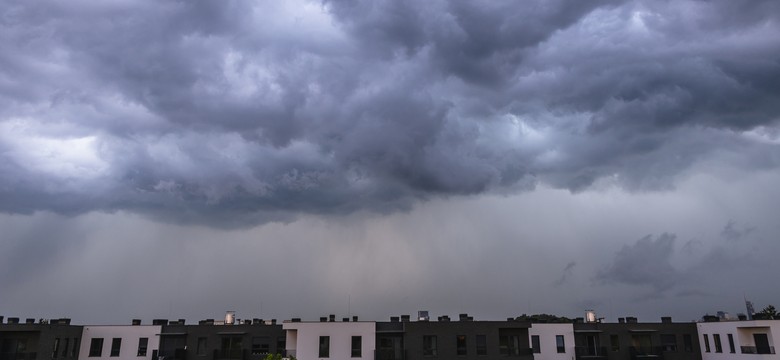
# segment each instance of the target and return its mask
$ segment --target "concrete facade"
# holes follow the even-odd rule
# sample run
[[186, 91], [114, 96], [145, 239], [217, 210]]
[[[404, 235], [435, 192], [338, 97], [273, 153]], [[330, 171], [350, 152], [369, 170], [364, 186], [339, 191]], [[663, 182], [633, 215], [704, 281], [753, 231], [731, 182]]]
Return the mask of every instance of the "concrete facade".
[[759, 360], [780, 359], [780, 356], [776, 354], [775, 346], [780, 343], [780, 320], [751, 320], [745, 321], [704, 322], [697, 325], [701, 353], [704, 360], [749, 359]]
[[[529, 331], [530, 343], [533, 350], [534, 360], [570, 360], [575, 358], [575, 349], [574, 328], [572, 323], [533, 323]], [[538, 348], [534, 348], [534, 337], [537, 337], [539, 344]], [[559, 338], [562, 339], [563, 346], [559, 348]]]
[[[160, 338], [161, 326], [147, 325], [107, 325], [105, 326], [84, 326], [80, 351], [79, 360], [152, 360], [158, 349]], [[101, 343], [99, 352], [95, 352], [93, 344]]]
[[18, 318], [9, 318], [7, 323], [2, 323], [2, 317], [0, 317], [0, 360], [43, 360], [47, 359], [68, 360], [76, 360], [79, 356], [80, 341], [82, 334], [83, 327], [70, 325], [70, 319], [53, 319], [47, 322], [36, 321], [35, 319], [27, 319], [21, 324]]
[[360, 321], [355, 322], [347, 321], [337, 322], [333, 321], [317, 322], [286, 322], [282, 323], [286, 334], [287, 354], [295, 356], [299, 360], [338, 359], [371, 360], [375, 359], [376, 322]]

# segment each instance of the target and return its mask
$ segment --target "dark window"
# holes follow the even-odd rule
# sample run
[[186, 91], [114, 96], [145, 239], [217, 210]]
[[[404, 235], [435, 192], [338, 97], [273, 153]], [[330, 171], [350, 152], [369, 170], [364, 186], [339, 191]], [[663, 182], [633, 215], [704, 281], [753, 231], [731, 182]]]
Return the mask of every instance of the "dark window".
[[613, 334], [611, 335], [610, 336], [610, 340], [611, 350], [614, 352], [616, 352], [620, 350], [619, 337], [617, 334]]
[[198, 337], [196, 351], [196, 355], [200, 356], [204, 356], [206, 355], [207, 347], [207, 338], [205, 337]]
[[707, 334], [703, 334], [704, 343], [705, 347], [705, 352], [710, 352], [710, 349], [709, 338]]
[[239, 359], [243, 358], [242, 350], [243, 350], [242, 346], [243, 338], [240, 336], [231, 336], [227, 337], [222, 337], [222, 358], [227, 359]]
[[423, 356], [437, 356], [437, 337], [433, 335], [427, 335], [423, 337]]
[[729, 345], [730, 354], [731, 353], [735, 353], [735, 346], [734, 339], [732, 334], [727, 334]]
[[89, 353], [89, 357], [100, 357], [102, 354], [103, 342], [103, 338], [92, 338], [91, 340]]
[[69, 344], [69, 338], [64, 338], [64, 344], [62, 353], [62, 357], [66, 357], [68, 356]]
[[59, 353], [60, 338], [55, 338], [53, 346], [52, 357], [53, 358], [57, 358]]
[[140, 356], [145, 357], [147, 354], [148, 342], [148, 338], [144, 337], [140, 338], [139, 337], [139, 342], [137, 352], [137, 356]]
[[71, 357], [76, 357], [76, 354], [79, 347], [78, 344], [78, 338], [74, 338], [73, 341], [73, 346], [71, 350]]
[[715, 348], [715, 352], [718, 353], [722, 353], [722, 346], [720, 336], [719, 334], [714, 334], [713, 337]]
[[499, 354], [507, 356], [515, 356], [519, 355], [519, 337], [515, 335], [509, 336], [499, 336]]
[[467, 355], [467, 351], [466, 336], [464, 335], [457, 335], [456, 338], [456, 354], [459, 355], [464, 356], [462, 355]]
[[351, 357], [362, 357], [362, 337], [360, 336], [352, 336], [351, 341]]
[[540, 344], [540, 340], [539, 335], [532, 335], [531, 337], [531, 341], [532, 349], [533, 353], [541, 353]]
[[118, 357], [120, 353], [121, 345], [121, 338], [113, 338], [112, 341], [111, 349], [110, 354], [111, 357]]
[[268, 354], [270, 351], [270, 337], [264, 336], [260, 337], [252, 337], [252, 354], [257, 355]]
[[686, 352], [693, 352], [692, 337], [690, 334], [684, 334], [683, 336], [684, 350]]
[[677, 350], [677, 343], [676, 336], [673, 334], [661, 334], [660, 339], [661, 337], [661, 344], [663, 351], [668, 352], [676, 352]]
[[564, 335], [556, 335], [556, 343], [557, 353], [564, 353], [566, 352], [565, 347]]
[[286, 346], [286, 337], [282, 336], [277, 338], [277, 348], [276, 352], [279, 353], [284, 353]]
[[479, 355], [487, 355], [486, 335], [476, 335], [476, 354]]
[[329, 356], [329, 350], [330, 340], [329, 336], [320, 336], [319, 339], [319, 357], [324, 358], [328, 358]]

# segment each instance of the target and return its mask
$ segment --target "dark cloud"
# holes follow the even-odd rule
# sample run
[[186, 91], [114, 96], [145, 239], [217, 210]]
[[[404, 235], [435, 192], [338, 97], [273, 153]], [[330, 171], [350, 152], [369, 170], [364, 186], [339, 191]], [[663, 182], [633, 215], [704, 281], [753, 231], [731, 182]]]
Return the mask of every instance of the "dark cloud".
[[409, 208], [416, 201], [445, 196], [522, 191], [541, 183], [580, 192], [605, 179], [630, 190], [670, 189], [694, 164], [729, 153], [746, 169], [775, 168], [779, 165], [777, 123], [780, 116], [780, 46], [777, 42], [779, 6], [773, 1], [730, 2], [534, 1], [529, 2], [391, 1], [299, 1], [285, 2], [81, 2], [74, 3], [9, 1], [0, 15], [0, 150], [0, 210], [11, 214], [47, 210], [66, 214], [127, 210], [166, 220], [232, 227], [294, 219], [297, 214], [343, 214], [365, 209], [384, 213]]
[[632, 245], [625, 245], [616, 253], [613, 263], [606, 268], [599, 271], [596, 276], [597, 280], [603, 283], [619, 283], [640, 286], [650, 286], [658, 296], [679, 282], [682, 273], [672, 266], [670, 260], [674, 252], [674, 246], [676, 235], [664, 233], [654, 239], [650, 234], [638, 240]]
[[556, 286], [560, 286], [566, 283], [569, 278], [573, 275], [573, 270], [576, 265], [576, 262], [572, 261], [573, 262], [569, 262], [563, 270], [563, 273], [559, 279], [554, 282], [555, 287]]
[[737, 224], [731, 219], [724, 227], [720, 235], [729, 241], [738, 241], [742, 239], [747, 236], [755, 230], [755, 227], [743, 226], [740, 230]]

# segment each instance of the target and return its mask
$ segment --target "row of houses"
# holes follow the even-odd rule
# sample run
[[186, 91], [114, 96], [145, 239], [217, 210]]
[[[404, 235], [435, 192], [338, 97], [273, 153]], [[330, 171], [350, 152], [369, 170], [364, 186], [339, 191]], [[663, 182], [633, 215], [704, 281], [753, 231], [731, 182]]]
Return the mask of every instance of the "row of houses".
[[0, 317], [0, 360], [264, 360], [268, 354], [281, 354], [301, 360], [329, 359], [380, 360], [451, 359], [528, 359], [573, 360], [662, 359], [666, 360], [779, 359], [773, 345], [780, 340], [780, 320], [758, 320], [691, 322], [674, 322], [666, 316], [659, 322], [640, 322], [634, 317], [621, 318], [615, 323], [602, 322], [590, 316], [563, 323], [541, 322], [546, 320], [513, 317], [502, 321], [480, 321], [462, 313], [456, 320], [444, 315], [432, 320], [422, 311], [416, 319], [409, 316], [391, 317], [389, 321], [362, 321], [355, 317], [338, 319], [333, 315], [314, 321], [306, 321], [296, 318], [279, 323], [275, 320], [237, 320], [234, 313], [228, 312], [224, 320], [207, 319], [191, 325], [182, 319], [172, 321], [159, 319], [146, 324], [134, 319], [130, 325], [72, 325], [69, 319], [37, 320]]

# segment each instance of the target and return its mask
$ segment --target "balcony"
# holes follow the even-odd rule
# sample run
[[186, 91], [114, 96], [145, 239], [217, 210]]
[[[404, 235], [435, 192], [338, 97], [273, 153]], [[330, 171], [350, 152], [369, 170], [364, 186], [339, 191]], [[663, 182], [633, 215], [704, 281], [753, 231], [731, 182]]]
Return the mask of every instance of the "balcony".
[[631, 359], [663, 359], [663, 347], [631, 347], [629, 348], [631, 356]]
[[15, 353], [4, 353], [0, 354], [0, 360], [36, 360], [37, 356], [37, 352], [17, 352]]
[[577, 359], [606, 359], [608, 355], [606, 347], [597, 347], [579, 346], [575, 346], [575, 355]]
[[746, 346], [742, 346], [740, 347], [742, 355], [743, 354], [775, 354], [775, 350], [773, 346], [765, 347]]

